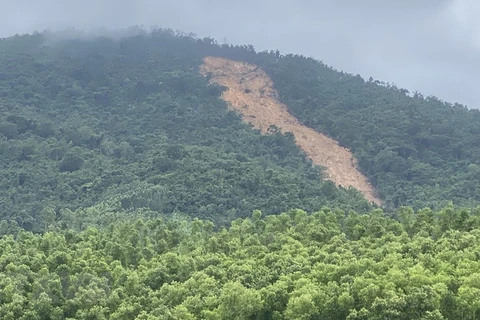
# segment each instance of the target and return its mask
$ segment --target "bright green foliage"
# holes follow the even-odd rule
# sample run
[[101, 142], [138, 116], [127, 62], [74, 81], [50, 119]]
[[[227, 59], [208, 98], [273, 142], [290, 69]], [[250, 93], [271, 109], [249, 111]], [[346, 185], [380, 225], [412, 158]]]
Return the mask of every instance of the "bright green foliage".
[[[480, 293], [480, 210], [467, 210], [448, 207], [438, 212], [416, 212], [404, 207], [397, 215], [400, 221], [385, 216], [378, 210], [366, 215], [327, 209], [309, 215], [300, 209], [262, 219], [260, 211], [255, 211], [251, 218], [234, 220], [229, 228], [214, 229], [212, 222], [198, 220], [162, 219], [118, 221], [102, 229], [90, 228], [78, 233], [69, 231], [47, 232], [40, 236], [24, 231], [0, 239], [0, 319], [334, 319], [478, 319], [480, 315], [479, 297]], [[427, 216], [430, 223], [423, 224]], [[461, 216], [465, 223], [458, 223]]]

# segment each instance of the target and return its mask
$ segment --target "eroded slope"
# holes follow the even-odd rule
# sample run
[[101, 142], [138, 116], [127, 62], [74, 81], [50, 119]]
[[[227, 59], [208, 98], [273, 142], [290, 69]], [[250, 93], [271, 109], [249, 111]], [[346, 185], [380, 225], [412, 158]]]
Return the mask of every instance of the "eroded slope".
[[265, 72], [258, 67], [247, 63], [215, 57], [206, 57], [200, 70], [203, 75], [211, 75], [211, 82], [224, 86], [228, 88], [222, 95], [223, 99], [248, 122], [265, 133], [271, 125], [275, 125], [283, 132], [291, 132], [295, 137], [297, 145], [304, 151], [314, 164], [326, 167], [326, 178], [343, 187], [353, 187], [360, 191], [368, 200], [380, 205], [382, 201], [375, 196], [375, 192], [365, 176], [358, 171], [355, 158], [349, 150], [340, 146], [336, 141], [304, 125], [288, 112], [288, 108], [277, 100], [277, 94], [272, 81]]

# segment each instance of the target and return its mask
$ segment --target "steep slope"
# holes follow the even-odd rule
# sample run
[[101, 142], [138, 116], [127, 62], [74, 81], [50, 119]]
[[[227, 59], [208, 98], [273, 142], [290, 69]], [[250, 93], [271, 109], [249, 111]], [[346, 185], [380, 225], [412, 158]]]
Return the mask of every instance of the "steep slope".
[[353, 187], [360, 191], [368, 200], [381, 206], [381, 200], [375, 196], [375, 192], [365, 176], [357, 168], [356, 159], [349, 150], [341, 146], [334, 140], [304, 125], [288, 112], [287, 107], [276, 99], [278, 95], [271, 80], [262, 69], [254, 65], [243, 62], [216, 57], [206, 57], [200, 70], [202, 74], [211, 76], [211, 82], [227, 87], [229, 89], [222, 93], [222, 98], [229, 103], [230, 107], [241, 114], [243, 118], [264, 133], [268, 132], [273, 124], [283, 132], [288, 132], [292, 133], [298, 146], [304, 151], [314, 164], [326, 167], [326, 178], [338, 185], [346, 188]]
[[235, 55], [235, 59], [247, 61], [259, 66], [270, 76], [279, 94], [280, 101], [288, 106], [289, 112], [306, 125], [320, 132], [324, 132], [344, 146], [349, 148], [358, 160], [359, 169], [367, 176], [382, 200], [385, 208], [391, 209], [402, 206], [441, 208], [451, 201], [456, 205], [476, 207], [480, 202], [480, 111], [460, 105], [445, 102], [433, 97], [426, 97], [417, 92], [411, 93], [404, 89], [372, 79], [364, 80], [360, 76], [338, 71], [316, 60], [298, 55], [280, 55], [276, 52]]
[[42, 45], [52, 35], [19, 36], [0, 41], [0, 220], [12, 220], [25, 229], [42, 232], [52, 224], [60, 225], [72, 218], [84, 224], [86, 210], [100, 219], [107, 212], [130, 212], [135, 209], [143, 209], [154, 215], [178, 212], [194, 217], [210, 219], [220, 224], [227, 223], [236, 218], [248, 216], [255, 208], [272, 215], [295, 207], [313, 211], [325, 206], [365, 212], [371, 207], [357, 190], [340, 190], [329, 181], [321, 180], [318, 168], [312, 167], [289, 135], [263, 135], [253, 130], [220, 99], [221, 90], [210, 85], [197, 70], [204, 56], [197, 43], [190, 38], [180, 38], [168, 32], [156, 31], [149, 35], [125, 38], [118, 41], [106, 38], [52, 42]]
[[[327, 135], [352, 152], [362, 173], [367, 176], [387, 211], [403, 206], [440, 208], [450, 201], [460, 206], [477, 206], [480, 202], [480, 112], [416, 94], [412, 97], [403, 90], [337, 71], [316, 60], [296, 55], [282, 55], [277, 51], [257, 52], [250, 46], [217, 45], [213, 39], [199, 39], [165, 30], [155, 31], [117, 40], [107, 38], [58, 40], [50, 33], [11, 37], [0, 42], [0, 220], [11, 220], [28, 229], [43, 230], [47, 224], [45, 220], [61, 223], [71, 209], [76, 217], [82, 216], [82, 208], [103, 204], [115, 211], [143, 208], [157, 212], [180, 212], [221, 222], [250, 214], [253, 209], [260, 209], [265, 213], [278, 213], [295, 207], [313, 211], [325, 205], [346, 210], [368, 211], [368, 203], [356, 189], [337, 189], [334, 184], [351, 183], [347, 174], [341, 183], [327, 170], [327, 174], [334, 182], [320, 180], [318, 168], [313, 168], [296, 145], [293, 136], [307, 148], [314, 141], [302, 139], [305, 131], [292, 134], [264, 134], [254, 131], [218, 97], [229, 94], [212, 85], [197, 71], [206, 57], [217, 56], [258, 66], [271, 78], [266, 93], [278, 97], [283, 109], [288, 109], [275, 125], [286, 133], [289, 125], [298, 123], [289, 114], [306, 126]], [[256, 105], [252, 101], [270, 104], [269, 95], [246, 94], [244, 89], [260, 91], [263, 82], [249, 88], [239, 84], [237, 91], [242, 91], [243, 105]], [[250, 122], [255, 120], [264, 133], [272, 123], [268, 119], [260, 126], [260, 118], [245, 118]], [[335, 161], [335, 157], [324, 159], [325, 167]], [[229, 85], [234, 87], [239, 80], [233, 76]], [[349, 155], [341, 157], [349, 165]], [[273, 82], [276, 91], [268, 91]]]

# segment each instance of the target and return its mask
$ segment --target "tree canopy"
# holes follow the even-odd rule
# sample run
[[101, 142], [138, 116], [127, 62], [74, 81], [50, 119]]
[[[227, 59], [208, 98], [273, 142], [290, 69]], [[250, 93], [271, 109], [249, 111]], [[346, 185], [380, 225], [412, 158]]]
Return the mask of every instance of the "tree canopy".
[[210, 221], [160, 218], [146, 220], [133, 218], [115, 222], [101, 229], [89, 226], [80, 232], [70, 229], [62, 231], [53, 229], [41, 235], [23, 231], [0, 238], [0, 318], [7, 320], [28, 319], [366, 319], [478, 319], [480, 312], [479, 296], [480, 292], [480, 210], [455, 209], [450, 206], [438, 211], [426, 209], [415, 212], [409, 208], [398, 209], [394, 218], [385, 216], [379, 209], [366, 214], [327, 209], [309, 214], [301, 210], [291, 210], [282, 214], [263, 217], [261, 211], [254, 211], [251, 218], [233, 220], [230, 227], [217, 229]]

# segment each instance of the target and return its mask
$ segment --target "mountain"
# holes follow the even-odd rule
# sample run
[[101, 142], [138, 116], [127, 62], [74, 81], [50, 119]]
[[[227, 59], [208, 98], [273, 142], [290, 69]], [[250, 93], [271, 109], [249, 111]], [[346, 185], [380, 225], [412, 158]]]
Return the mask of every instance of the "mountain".
[[[41, 33], [5, 38], [0, 43], [0, 133], [1, 217], [11, 220], [30, 230], [39, 230], [42, 210], [54, 210], [56, 221], [61, 221], [72, 212], [94, 206], [108, 207], [110, 211], [127, 211], [133, 208], [146, 208], [150, 211], [169, 214], [175, 212], [226, 223], [234, 218], [247, 216], [255, 209], [274, 214], [296, 207], [312, 212], [326, 205], [365, 213], [372, 207], [361, 195], [389, 210], [402, 206], [441, 208], [451, 201], [456, 205], [473, 206], [479, 203], [480, 113], [457, 104], [453, 105], [375, 81], [337, 71], [313, 59], [295, 55], [282, 55], [277, 51], [256, 53], [252, 46], [219, 45], [210, 38], [201, 39], [167, 30], [156, 30], [118, 38], [98, 37], [62, 38], [62, 33]], [[209, 56], [253, 66], [267, 78], [276, 102], [296, 126], [281, 130], [272, 121], [272, 134], [252, 129], [239, 111], [232, 110], [233, 102], [221, 100], [228, 87], [213, 84], [200, 70]], [[308, 149], [308, 136], [299, 131], [318, 135], [329, 147], [319, 147], [319, 140]], [[327, 157], [322, 151], [333, 148], [339, 149]], [[346, 155], [333, 158], [342, 152]]]
[[322, 169], [314, 166], [296, 145], [292, 136], [281, 132], [265, 135], [252, 129], [220, 99], [222, 88], [213, 85], [198, 71], [207, 50], [224, 50], [217, 45], [161, 30], [149, 34], [115, 40], [108, 38], [57, 40], [54, 34], [25, 35], [4, 39], [0, 46], [0, 110], [1, 114], [0, 133], [3, 138], [0, 145], [1, 195], [0, 217], [15, 222], [27, 230], [44, 231], [45, 225], [54, 222], [62, 224], [72, 216], [79, 217], [93, 207], [102, 212], [128, 212], [140, 208], [146, 209], [148, 216], [177, 213], [212, 220], [220, 224], [227, 223], [235, 218], [249, 216], [255, 208], [267, 213], [278, 213], [294, 207], [312, 211], [327, 205], [365, 213], [372, 207], [357, 190], [336, 188], [334, 183], [323, 179]]
[[161, 29], [146, 32], [135, 28], [110, 36], [92, 36], [84, 33], [46, 32], [0, 39], [0, 319], [394, 319], [478, 319], [480, 315], [479, 233], [480, 223], [480, 112], [458, 104], [451, 104], [378, 81], [338, 71], [314, 59], [276, 51], [256, 52], [252, 46], [219, 45], [212, 39]]
[[358, 160], [360, 170], [367, 176], [386, 206], [390, 208], [407, 205], [417, 208], [426, 207], [442, 207], [452, 200], [456, 205], [471, 206], [478, 205], [479, 195], [478, 171], [480, 146], [480, 112], [476, 109], [470, 110], [463, 105], [446, 103], [434, 97], [425, 97], [417, 92], [411, 93], [406, 90], [371, 79], [365, 81], [359, 76], [349, 75], [324, 66], [314, 60], [295, 56], [288, 56], [269, 62], [264, 66], [271, 76], [281, 94], [282, 102], [289, 106], [289, 111], [306, 125], [318, 131], [326, 133], [351, 150]]

